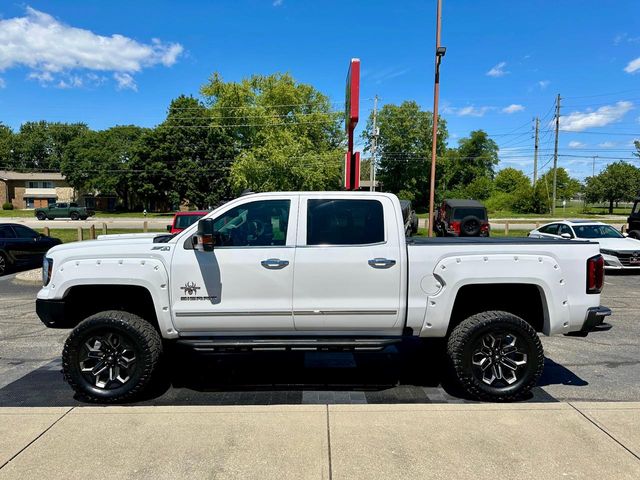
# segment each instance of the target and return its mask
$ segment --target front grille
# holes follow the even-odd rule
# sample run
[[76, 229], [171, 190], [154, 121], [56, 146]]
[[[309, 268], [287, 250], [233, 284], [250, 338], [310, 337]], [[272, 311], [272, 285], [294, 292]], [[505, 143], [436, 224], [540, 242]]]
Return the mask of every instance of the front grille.
[[[635, 252], [612, 252], [614, 256], [618, 258], [620, 262], [623, 266], [640, 266], [640, 250]], [[631, 260], [632, 258], [638, 259], [634, 264]]]

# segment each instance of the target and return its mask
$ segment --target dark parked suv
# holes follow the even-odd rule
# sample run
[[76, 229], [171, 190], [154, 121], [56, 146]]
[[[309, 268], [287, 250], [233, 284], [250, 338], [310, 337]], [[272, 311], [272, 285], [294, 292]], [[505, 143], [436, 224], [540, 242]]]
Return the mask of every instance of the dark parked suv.
[[628, 224], [628, 233], [630, 238], [640, 239], [640, 197], [636, 198], [630, 215], [627, 220]]
[[487, 210], [480, 202], [473, 200], [450, 199], [444, 201], [436, 213], [434, 225], [434, 230], [437, 236], [479, 237], [478, 236], [488, 237], [490, 233], [490, 228], [488, 220]]

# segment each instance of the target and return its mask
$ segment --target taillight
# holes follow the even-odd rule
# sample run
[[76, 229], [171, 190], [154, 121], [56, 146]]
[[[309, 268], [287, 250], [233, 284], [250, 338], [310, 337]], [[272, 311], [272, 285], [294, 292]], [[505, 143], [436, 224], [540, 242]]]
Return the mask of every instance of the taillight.
[[449, 223], [449, 229], [459, 234], [460, 233], [460, 229], [461, 223], [458, 221], [454, 221]]
[[604, 259], [601, 254], [592, 257], [587, 260], [587, 294], [599, 294], [602, 290], [604, 282]]
[[489, 232], [490, 228], [489, 224], [487, 222], [486, 224], [482, 224], [480, 231], [484, 233], [485, 232]]
[[53, 260], [45, 256], [43, 259], [42, 272], [42, 282], [45, 287], [48, 285], [51, 279], [53, 267]]

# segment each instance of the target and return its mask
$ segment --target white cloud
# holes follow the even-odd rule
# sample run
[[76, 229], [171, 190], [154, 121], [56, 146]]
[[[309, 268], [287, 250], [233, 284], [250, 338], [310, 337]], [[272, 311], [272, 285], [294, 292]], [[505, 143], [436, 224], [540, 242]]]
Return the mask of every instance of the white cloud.
[[471, 106], [461, 107], [456, 108], [456, 107], [447, 106], [443, 108], [443, 113], [448, 114], [452, 114], [458, 116], [464, 116], [481, 117], [485, 115], [489, 111], [495, 109], [495, 107], [486, 106], [476, 107], [472, 105]]
[[119, 90], [130, 89], [137, 92], [137, 86], [134, 79], [130, 74], [126, 73], [122, 73], [116, 72], [113, 76], [117, 83], [117, 89]]
[[507, 64], [506, 62], [500, 62], [489, 70], [486, 74], [487, 76], [496, 77], [501, 77], [511, 72], [509, 72], [504, 70]]
[[578, 141], [570, 141], [568, 144], [569, 148], [576, 149], [580, 148], [584, 148], [586, 145], [585, 143]]
[[612, 148], [616, 146], [616, 143], [610, 141], [606, 141], [599, 144], [598, 143], [598, 147], [605, 148]]
[[635, 73], [640, 70], [640, 57], [639, 57], [634, 60], [630, 61], [624, 69], [625, 72], [630, 73]]
[[70, 82], [68, 78], [59, 78], [65, 74], [84, 70], [110, 72], [118, 72], [129, 76], [146, 68], [156, 65], [172, 66], [183, 52], [183, 47], [176, 43], [166, 43], [154, 38], [151, 43], [145, 44], [119, 34], [104, 36], [96, 34], [89, 30], [69, 26], [59, 21], [49, 14], [27, 7], [25, 16], [0, 20], [0, 71], [22, 66], [32, 69], [28, 77], [44, 84], [58, 80], [58, 85], [77, 85], [83, 82]]
[[633, 103], [628, 101], [621, 101], [613, 105], [609, 105], [603, 106], [594, 111], [580, 112], [573, 112], [568, 115], [560, 117], [560, 130], [579, 132], [589, 128], [600, 127], [613, 123], [619, 120], [629, 111], [633, 108]]
[[525, 110], [525, 106], [518, 104], [512, 104], [500, 110], [504, 113], [511, 114]]
[[550, 83], [550, 81], [548, 80], [541, 80], [537, 82], [537, 83], [541, 90], [542, 89], [546, 89]]

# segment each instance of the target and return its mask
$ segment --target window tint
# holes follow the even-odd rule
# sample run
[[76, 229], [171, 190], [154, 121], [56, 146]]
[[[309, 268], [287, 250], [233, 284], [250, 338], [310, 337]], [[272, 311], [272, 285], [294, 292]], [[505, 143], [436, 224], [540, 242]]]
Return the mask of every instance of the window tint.
[[559, 224], [552, 224], [540, 228], [539, 231], [546, 234], [558, 235], [558, 232]]
[[36, 238], [38, 237], [38, 233], [31, 229], [27, 227], [20, 225], [14, 225], [13, 228], [17, 234], [18, 238]]
[[382, 204], [376, 200], [313, 200], [308, 200], [307, 211], [307, 245], [357, 245], [378, 243], [384, 241], [384, 220]]
[[205, 215], [178, 215], [175, 222], [175, 228], [181, 229], [185, 229], [192, 225]]
[[576, 235], [580, 238], [590, 239], [605, 238], [624, 238], [622, 234], [609, 225], [587, 225], [583, 226], [575, 226]]
[[281, 246], [286, 244], [286, 237], [290, 207], [290, 200], [268, 200], [249, 203], [233, 208], [215, 220], [214, 227], [216, 234], [216, 246], [232, 246], [236, 247], [249, 246]]
[[13, 230], [10, 226], [6, 225], [2, 226], [1, 224], [0, 227], [0, 239], [16, 238], [16, 236]]
[[453, 220], [462, 220], [468, 216], [474, 216], [481, 220], [485, 220], [486, 218], [485, 209], [479, 208], [468, 207], [466, 208], [455, 208]]

